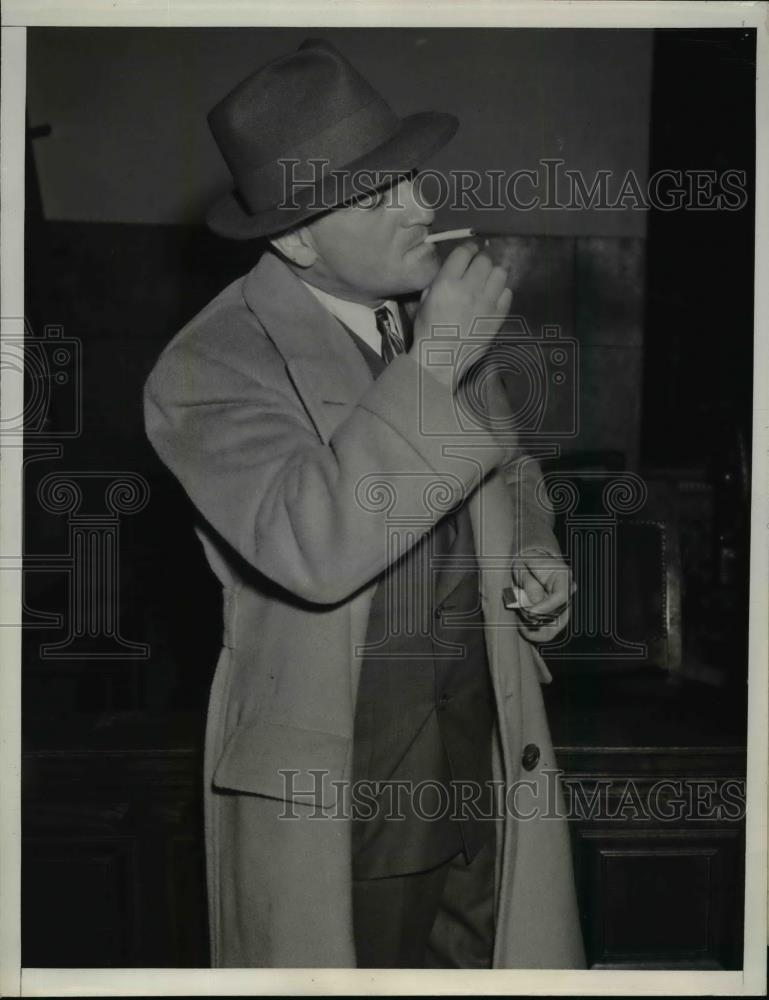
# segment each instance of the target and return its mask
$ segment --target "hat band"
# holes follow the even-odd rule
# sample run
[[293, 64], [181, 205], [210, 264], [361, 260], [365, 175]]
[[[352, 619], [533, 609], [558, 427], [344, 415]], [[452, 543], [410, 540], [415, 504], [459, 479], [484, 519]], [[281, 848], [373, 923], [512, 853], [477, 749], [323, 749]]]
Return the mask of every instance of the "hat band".
[[248, 211], [255, 213], [279, 207], [289, 209], [305, 205], [320, 192], [334, 171], [341, 171], [389, 140], [401, 126], [401, 121], [385, 102], [377, 100], [361, 108], [296, 146], [283, 156], [237, 178], [238, 193]]

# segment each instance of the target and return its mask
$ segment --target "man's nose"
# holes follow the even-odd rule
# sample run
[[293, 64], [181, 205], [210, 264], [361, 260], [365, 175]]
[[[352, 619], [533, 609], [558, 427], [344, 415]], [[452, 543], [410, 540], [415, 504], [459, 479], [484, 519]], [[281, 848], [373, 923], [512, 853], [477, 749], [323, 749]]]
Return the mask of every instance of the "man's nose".
[[404, 208], [404, 224], [409, 226], [418, 225], [430, 226], [434, 220], [435, 212], [420, 198], [418, 189], [412, 178], [404, 178], [398, 188], [398, 196]]

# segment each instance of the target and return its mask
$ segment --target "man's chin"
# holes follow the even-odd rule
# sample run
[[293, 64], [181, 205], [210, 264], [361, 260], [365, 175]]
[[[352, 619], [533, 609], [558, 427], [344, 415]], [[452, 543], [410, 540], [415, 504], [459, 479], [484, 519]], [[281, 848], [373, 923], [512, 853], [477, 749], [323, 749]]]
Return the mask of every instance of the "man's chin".
[[426, 249], [433, 251], [430, 255], [420, 254], [415, 261], [410, 262], [406, 279], [407, 288], [403, 290], [402, 294], [419, 293], [432, 284], [440, 270], [440, 260], [433, 250], [432, 246], [428, 244]]
[[434, 281], [440, 269], [440, 260], [433, 261], [429, 257], [421, 255], [405, 261], [400, 273], [387, 282], [383, 282], [376, 291], [376, 294], [382, 298], [389, 299], [418, 295]]

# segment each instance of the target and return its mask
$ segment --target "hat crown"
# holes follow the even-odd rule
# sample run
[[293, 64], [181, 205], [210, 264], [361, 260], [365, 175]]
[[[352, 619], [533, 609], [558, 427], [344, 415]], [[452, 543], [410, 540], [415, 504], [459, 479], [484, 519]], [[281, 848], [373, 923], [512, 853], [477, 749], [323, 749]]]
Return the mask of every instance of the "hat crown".
[[[378, 117], [391, 117], [394, 128], [398, 120], [384, 100], [331, 43], [310, 38], [297, 51], [274, 60], [249, 76], [230, 91], [208, 114], [209, 126], [225, 160], [233, 173], [246, 162], [255, 167], [292, 155], [292, 151], [362, 109], [373, 105]], [[320, 147], [316, 155], [323, 158], [324, 150]]]

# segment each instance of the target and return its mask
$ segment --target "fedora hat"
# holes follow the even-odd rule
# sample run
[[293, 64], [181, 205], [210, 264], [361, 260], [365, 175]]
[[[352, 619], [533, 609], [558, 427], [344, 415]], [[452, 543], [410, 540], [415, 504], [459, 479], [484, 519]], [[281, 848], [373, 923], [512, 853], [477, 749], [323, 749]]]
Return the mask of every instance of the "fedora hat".
[[210, 208], [205, 221], [215, 233], [238, 240], [274, 235], [376, 187], [395, 175], [411, 172], [453, 137], [459, 123], [450, 113], [424, 112], [400, 118], [334, 46], [324, 40], [308, 39], [295, 52], [270, 62], [241, 82], [210, 111], [207, 123], [233, 178], [236, 188]]

